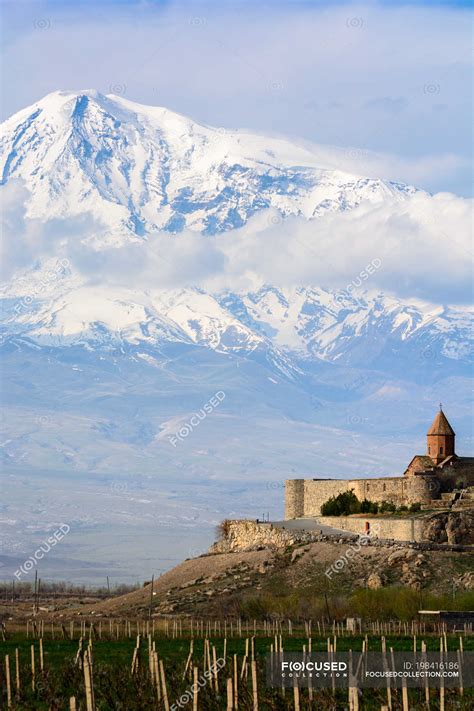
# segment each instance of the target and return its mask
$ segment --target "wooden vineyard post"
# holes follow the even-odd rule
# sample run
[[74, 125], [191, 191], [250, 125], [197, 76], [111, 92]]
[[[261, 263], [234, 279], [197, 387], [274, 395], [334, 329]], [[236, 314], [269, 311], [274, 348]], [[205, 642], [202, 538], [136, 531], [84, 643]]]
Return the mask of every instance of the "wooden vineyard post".
[[214, 685], [216, 694], [220, 693], [219, 692], [218, 683], [218, 672], [217, 659], [216, 648], [213, 644], [212, 651], [213, 663], [213, 667]]
[[160, 676], [159, 672], [158, 655], [154, 649], [152, 652], [153, 659], [153, 663], [154, 677], [158, 701], [161, 701], [161, 689]]
[[[445, 694], [444, 679], [441, 674], [440, 683], [440, 688], [439, 692], [440, 700], [440, 711], [445, 711]], [[443, 635], [443, 640], [441, 640], [440, 655], [440, 667], [444, 660], [444, 656], [443, 652], [447, 652], [447, 643], [446, 632]]]
[[165, 711], [170, 711], [168, 699], [166, 682], [164, 666], [162, 660], [159, 661], [159, 665], [162, 687], [162, 693], [165, 707]]
[[31, 684], [32, 690], [35, 691], [35, 656], [34, 645], [31, 645], [31, 676], [32, 674]]
[[[308, 694], [310, 702], [314, 701], [313, 700], [313, 696], [312, 677], [310, 673], [308, 680]], [[309, 656], [311, 656], [311, 638], [309, 641]]]
[[[282, 635], [278, 635], [280, 636], [277, 638], [278, 648], [278, 658], [282, 663], [283, 659], [283, 650], [282, 639]], [[281, 686], [281, 692], [284, 697], [285, 695], [285, 686], [283, 677], [282, 675]]]
[[86, 649], [84, 656], [84, 677], [86, 697], [86, 705], [87, 711], [95, 711], [95, 705], [93, 691], [93, 676], [91, 659], [90, 654], [90, 649]]
[[[425, 702], [428, 709], [429, 709], [430, 703], [430, 692], [428, 683], [428, 679], [425, 675], [424, 683], [425, 687]], [[422, 660], [426, 661], [426, 645], [425, 641], [422, 641], [421, 644]]]
[[234, 680], [234, 703], [235, 709], [238, 709], [238, 665], [237, 654], [234, 654], [233, 660]]
[[15, 678], [16, 684], [17, 694], [19, 694], [21, 686], [20, 683], [20, 671], [19, 654], [19, 650], [20, 649], [16, 648], [15, 653]]
[[188, 670], [192, 664], [193, 650], [193, 639], [191, 639], [190, 643], [190, 647], [189, 651], [188, 656], [183, 674], [183, 680], [185, 679], [186, 675], [186, 674]]
[[353, 711], [359, 711], [359, 703], [358, 690], [357, 686], [353, 687], [349, 687], [349, 708]]
[[227, 711], [232, 711], [233, 709], [233, 682], [232, 678], [228, 678], [227, 681]]
[[408, 695], [408, 691], [405, 679], [402, 679], [402, 705], [403, 711], [409, 711]]
[[41, 637], [39, 641], [40, 651], [40, 671], [43, 672], [44, 670], [44, 665], [43, 646], [43, 638]]
[[193, 671], [193, 711], [197, 711], [198, 709], [198, 693], [199, 689], [198, 680], [198, 667], [194, 666]]
[[11, 686], [10, 671], [10, 662], [9, 655], [5, 655], [5, 673], [6, 677], [7, 697], [7, 708], [11, 708], [12, 700]]
[[134, 652], [133, 650], [133, 655], [131, 667], [131, 674], [133, 675], [137, 672], [138, 672], [139, 667], [138, 656], [139, 650], [138, 652], [138, 647], [135, 647]]
[[[294, 690], [294, 705], [295, 711], [300, 711], [300, 706], [299, 691], [298, 682], [296, 674], [294, 676], [293, 692]], [[257, 707], [258, 709], [258, 704]]]
[[77, 708], [76, 703], [76, 698], [74, 697], [70, 697], [69, 702], [69, 711], [76, 711]]
[[[388, 664], [386, 650], [386, 640], [385, 636], [382, 636], [381, 641], [382, 650], [383, 658], [383, 667], [385, 672], [389, 671], [388, 670]], [[391, 693], [390, 678], [388, 673], [386, 679], [387, 703], [387, 708], [391, 711], [392, 707]]]
[[251, 664], [252, 679], [253, 701], [253, 711], [258, 711], [258, 699], [257, 676], [257, 664], [254, 660]]
[[211, 657], [211, 646], [210, 641], [207, 637], [205, 641], [206, 641], [207, 659], [207, 667], [206, 667], [208, 671], [211, 671], [211, 664], [212, 666]]
[[242, 680], [244, 677], [247, 678], [247, 656], [244, 656], [242, 663], [240, 678]]
[[460, 648], [457, 652], [457, 657], [459, 668], [459, 685], [460, 695], [463, 696], [463, 691], [464, 691], [463, 687], [462, 668], [462, 660], [461, 651]]

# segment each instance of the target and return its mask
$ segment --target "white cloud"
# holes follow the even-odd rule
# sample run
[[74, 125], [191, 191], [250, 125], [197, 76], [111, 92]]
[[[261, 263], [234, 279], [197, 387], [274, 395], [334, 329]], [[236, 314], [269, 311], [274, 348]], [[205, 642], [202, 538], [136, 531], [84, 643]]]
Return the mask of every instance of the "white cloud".
[[226, 286], [225, 281], [243, 286], [254, 281], [286, 285], [313, 284], [345, 289], [374, 258], [382, 264], [364, 285], [405, 296], [418, 297], [437, 302], [468, 302], [472, 294], [472, 202], [452, 195], [440, 193], [432, 197], [425, 194], [416, 194], [406, 201], [391, 200], [377, 206], [363, 205], [350, 212], [330, 214], [312, 222], [291, 218], [275, 225], [263, 214], [230, 236], [219, 236], [217, 241], [226, 258], [226, 273], [216, 275], [214, 286]]
[[93, 220], [87, 213], [80, 217], [62, 220], [57, 219], [46, 222], [36, 219], [27, 219], [26, 214], [26, 206], [29, 196], [29, 192], [21, 179], [15, 179], [2, 186], [1, 197], [2, 238], [0, 242], [0, 278], [4, 281], [11, 279], [18, 270], [32, 268], [41, 260], [53, 257], [59, 258], [64, 255], [84, 238], [87, 234], [95, 229]]
[[389, 199], [378, 205], [364, 204], [349, 212], [328, 214], [312, 221], [296, 218], [281, 219], [276, 212], [263, 211], [238, 230], [211, 237], [192, 232], [151, 234], [148, 241], [130, 243], [125, 246], [99, 250], [85, 241], [92, 230], [96, 235], [100, 228], [87, 214], [80, 220], [57, 220], [46, 224], [24, 218], [24, 208], [18, 208], [18, 199], [25, 203], [24, 188], [13, 183], [5, 188], [3, 257], [4, 277], [9, 279], [17, 269], [33, 266], [40, 258], [67, 258], [87, 281], [121, 285], [136, 289], [187, 286], [199, 286], [212, 291], [224, 289], [240, 290], [254, 289], [264, 283], [280, 286], [316, 285], [344, 290], [374, 259], [381, 264], [362, 286], [406, 297], [417, 297], [437, 303], [468, 303], [472, 297], [472, 201], [443, 192], [432, 196], [418, 192], [405, 200]]

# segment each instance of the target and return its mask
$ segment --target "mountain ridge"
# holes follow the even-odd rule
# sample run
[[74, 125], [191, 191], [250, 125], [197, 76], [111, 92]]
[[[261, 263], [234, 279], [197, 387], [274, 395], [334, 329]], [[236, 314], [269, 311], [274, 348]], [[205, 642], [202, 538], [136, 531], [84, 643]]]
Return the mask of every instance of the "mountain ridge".
[[[154, 257], [180, 241], [168, 224], [172, 213], [180, 219], [185, 238], [210, 244], [241, 239], [244, 252], [253, 246], [230, 229], [269, 209], [278, 226], [289, 224], [283, 238], [300, 242], [285, 217], [297, 214], [315, 230], [310, 259], [318, 260], [318, 216], [340, 211], [352, 219], [354, 205], [382, 206], [387, 196], [408, 205], [414, 189], [315, 166], [294, 167], [317, 157], [287, 141], [205, 127], [163, 109], [131, 109], [128, 100], [78, 92], [46, 96], [46, 106], [29, 107], [3, 125], [5, 190], [19, 178], [26, 184], [26, 216], [18, 229], [10, 229], [12, 246], [23, 248], [21, 229], [29, 240], [23, 264], [0, 289], [3, 317], [0, 344], [5, 363], [6, 434], [1, 454], [10, 470], [78, 475], [151, 477], [171, 495], [176, 477], [203, 484], [202, 502], [208, 495], [207, 481], [226, 477], [236, 488], [236, 506], [253, 507], [253, 485], [317, 471], [327, 474], [384, 473], [392, 471], [394, 458], [413, 452], [407, 441], [439, 400], [457, 402], [462, 426], [467, 432], [467, 385], [471, 370], [471, 307], [449, 307], [416, 298], [400, 298], [380, 290], [342, 289], [319, 283], [285, 285], [271, 280], [244, 280], [252, 286], [214, 286], [194, 277], [202, 252], [191, 253], [185, 279], [166, 287], [159, 271], [167, 265]], [[175, 450], [168, 438], [219, 389], [227, 393], [224, 402]], [[351, 437], [352, 455], [340, 451], [341, 432]], [[403, 433], [401, 446], [387, 434], [387, 422]], [[156, 234], [168, 229], [153, 253], [147, 249]], [[118, 275], [114, 271], [116, 253], [121, 253]], [[180, 270], [180, 250], [171, 255]], [[142, 257], [125, 248], [131, 241]], [[78, 229], [74, 217], [85, 218]], [[241, 489], [242, 478], [253, 481]]]
[[318, 157], [308, 149], [288, 140], [201, 125], [182, 115], [161, 107], [149, 107], [115, 96], [90, 90], [85, 92], [53, 92], [2, 123], [0, 149], [3, 156], [0, 166], [3, 186], [12, 178], [22, 178], [31, 194], [27, 204], [29, 217], [48, 219], [76, 216], [88, 211], [101, 225], [102, 238], [113, 244], [125, 239], [140, 239], [159, 229], [174, 233], [187, 229], [212, 235], [239, 227], [263, 209], [274, 208], [283, 218], [292, 215], [313, 219], [329, 212], [350, 210], [363, 202], [378, 203], [390, 196], [400, 200], [417, 192], [415, 188], [391, 181], [377, 180], [334, 169], [320, 167]]

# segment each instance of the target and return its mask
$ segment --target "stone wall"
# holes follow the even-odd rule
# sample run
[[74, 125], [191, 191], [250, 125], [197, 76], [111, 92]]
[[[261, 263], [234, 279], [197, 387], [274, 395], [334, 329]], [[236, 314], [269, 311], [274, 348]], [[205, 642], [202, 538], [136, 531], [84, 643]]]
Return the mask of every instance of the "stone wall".
[[365, 535], [365, 522], [369, 521], [371, 526], [370, 537], [366, 544], [377, 546], [415, 546], [420, 549], [471, 550], [474, 543], [474, 510], [460, 512], [444, 512], [417, 517], [393, 518], [363, 517], [359, 518], [345, 517], [317, 517], [321, 523], [348, 532], [348, 537], [341, 538], [341, 534], [322, 534], [317, 530], [298, 530], [292, 531], [275, 527], [270, 523], [257, 523], [253, 520], [231, 520], [226, 523], [225, 536], [210, 547], [209, 554], [215, 554], [252, 550], [264, 547], [276, 550], [287, 548], [296, 544], [324, 541], [346, 545], [358, 541], [359, 535]]
[[226, 525], [226, 532], [224, 537], [215, 543], [210, 549], [210, 553], [225, 553], [240, 550], [247, 550], [261, 546], [267, 548], [281, 549], [294, 544], [298, 539], [297, 532], [291, 532], [287, 530], [273, 527], [270, 523], [258, 523], [252, 520], [229, 520]]
[[285, 486], [285, 519], [290, 519], [299, 518], [304, 516], [304, 491], [305, 481], [302, 479], [294, 479], [290, 480], [287, 480]]
[[360, 517], [339, 517], [319, 516], [317, 520], [322, 524], [361, 535], [365, 535], [366, 530], [365, 525], [367, 521], [370, 526], [370, 533], [371, 537], [383, 539], [391, 539], [401, 541], [412, 541], [419, 542], [426, 540], [425, 535], [426, 521], [422, 518], [416, 518], [410, 517], [402, 518], [398, 518]]
[[388, 501], [398, 506], [414, 503], [427, 503], [432, 499], [439, 489], [435, 475], [419, 475], [410, 477], [390, 477], [348, 480], [324, 479], [315, 479], [307, 480], [299, 479], [286, 481], [285, 494], [285, 519], [304, 517], [319, 516], [322, 504], [332, 497], [352, 489], [359, 500], [367, 499], [376, 502]]

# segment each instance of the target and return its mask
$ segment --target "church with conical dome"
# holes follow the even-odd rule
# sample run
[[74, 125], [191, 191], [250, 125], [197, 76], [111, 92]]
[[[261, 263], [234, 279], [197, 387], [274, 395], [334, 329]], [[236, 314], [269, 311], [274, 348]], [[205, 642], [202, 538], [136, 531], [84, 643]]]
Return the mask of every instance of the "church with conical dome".
[[464, 457], [457, 456], [455, 450], [455, 433], [440, 405], [440, 408], [435, 417], [427, 433], [427, 450], [425, 455], [416, 455], [409, 464], [405, 472], [405, 476], [408, 476], [437, 469], [444, 470], [448, 468], [454, 471], [469, 470], [474, 464], [474, 458]]
[[469, 491], [469, 498], [474, 489], [474, 458], [457, 456], [455, 446], [455, 432], [441, 406], [427, 432], [426, 453], [414, 456], [402, 476], [355, 479], [348, 480], [327, 478], [297, 479], [287, 480], [285, 490], [285, 518], [290, 519], [320, 515], [322, 505], [329, 499], [351, 489], [360, 501], [366, 500], [378, 503], [387, 502], [398, 507], [416, 505], [424, 508], [437, 507], [445, 502], [454, 507], [463, 501], [463, 492]]

